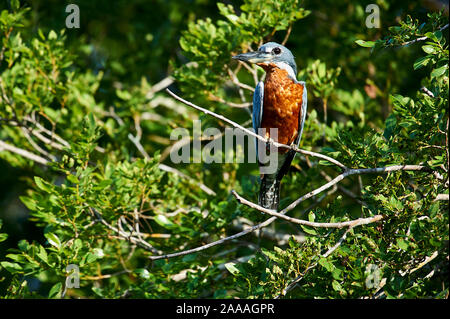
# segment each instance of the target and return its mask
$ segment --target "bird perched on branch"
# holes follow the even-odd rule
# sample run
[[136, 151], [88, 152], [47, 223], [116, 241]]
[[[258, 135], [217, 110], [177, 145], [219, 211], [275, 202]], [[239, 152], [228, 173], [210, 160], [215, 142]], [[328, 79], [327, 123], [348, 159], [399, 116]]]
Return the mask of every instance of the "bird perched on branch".
[[[252, 118], [254, 131], [259, 135], [263, 130], [264, 137], [283, 144], [298, 146], [303, 130], [307, 105], [307, 92], [305, 82], [297, 81], [296, 77], [297, 69], [293, 54], [284, 46], [274, 42], [269, 42], [262, 45], [257, 51], [240, 54], [233, 57], [235, 59], [255, 64], [263, 68], [266, 73], [265, 80], [258, 83], [255, 89], [253, 99], [253, 113]], [[262, 170], [267, 166], [261, 162], [261, 148], [259, 152], [257, 147], [257, 153], [261, 176], [261, 182], [258, 201], [260, 206], [277, 211], [280, 199], [280, 181], [287, 172], [296, 154], [295, 150], [279, 147], [276, 151], [277, 158], [276, 169], [272, 171]]]

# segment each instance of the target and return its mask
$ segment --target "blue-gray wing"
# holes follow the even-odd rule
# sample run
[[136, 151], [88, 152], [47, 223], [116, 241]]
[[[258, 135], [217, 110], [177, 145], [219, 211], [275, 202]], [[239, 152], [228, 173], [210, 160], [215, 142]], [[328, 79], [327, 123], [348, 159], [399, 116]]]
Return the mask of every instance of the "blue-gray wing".
[[303, 85], [303, 92], [302, 101], [301, 112], [299, 118], [299, 126], [298, 124], [299, 129], [299, 133], [295, 142], [298, 147], [300, 142], [304, 126], [306, 116], [307, 108], [307, 92], [306, 83], [302, 81], [297, 82], [302, 85]]
[[[264, 89], [264, 84], [261, 80], [257, 85], [254, 92], [253, 99], [253, 105], [252, 120], [253, 128], [256, 134], [258, 134], [258, 130], [261, 126], [262, 117], [263, 111]], [[255, 137], [256, 153], [257, 158], [258, 156], [258, 141]]]

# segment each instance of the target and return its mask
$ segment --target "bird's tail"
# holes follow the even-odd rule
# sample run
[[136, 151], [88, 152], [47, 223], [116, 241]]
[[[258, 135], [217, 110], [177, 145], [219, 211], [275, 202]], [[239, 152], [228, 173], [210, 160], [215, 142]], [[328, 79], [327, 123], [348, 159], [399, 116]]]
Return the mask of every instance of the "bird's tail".
[[274, 210], [278, 210], [280, 199], [280, 180], [274, 175], [266, 174], [262, 177], [261, 181], [258, 201], [260, 206], [269, 209]]

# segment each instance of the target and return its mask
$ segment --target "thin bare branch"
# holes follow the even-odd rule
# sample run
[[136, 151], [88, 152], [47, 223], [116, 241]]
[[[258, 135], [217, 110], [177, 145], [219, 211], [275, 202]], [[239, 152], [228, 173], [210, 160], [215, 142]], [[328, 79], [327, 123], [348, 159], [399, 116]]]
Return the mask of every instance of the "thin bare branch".
[[[233, 83], [239, 87], [243, 89], [250, 90], [248, 91], [254, 92], [255, 88], [252, 87], [239, 81], [239, 80], [235, 74], [228, 68], [227, 71]], [[246, 64], [242, 62], [243, 65], [246, 66]], [[254, 73], [251, 71], [250, 71], [250, 72]]]
[[250, 233], [267, 226], [275, 221], [276, 217], [272, 217], [257, 225], [251, 227], [233, 235], [221, 239], [199, 247], [175, 253], [156, 256], [150, 256], [149, 259], [156, 260], [176, 257], [185, 255], [202, 251], [210, 248], [224, 243], [231, 240], [236, 239]]
[[299, 153], [316, 157], [326, 160], [344, 169], [348, 168], [343, 164], [336, 160], [328, 156], [314, 152], [300, 149], [295, 145], [290, 146], [285, 144], [279, 143], [271, 139], [267, 139], [263, 137], [235, 122], [225, 117], [214, 112], [201, 107], [194, 104], [178, 96], [174, 93], [168, 89], [166, 90], [172, 97], [181, 102], [185, 104], [206, 114], [210, 115], [231, 125], [234, 127], [239, 129], [251, 136], [265, 143], [270, 143], [276, 147], [281, 148], [291, 149]]
[[284, 45], [286, 44], [288, 40], [292, 30], [292, 24], [290, 24], [288, 28], [285, 36], [281, 44]]
[[249, 102], [237, 103], [232, 102], [228, 101], [225, 101], [223, 98], [210, 94], [209, 97], [210, 100], [222, 103], [234, 108], [248, 108], [253, 104]]
[[206, 193], [209, 195], [214, 196], [216, 195], [216, 192], [211, 189], [205, 185], [201, 183], [189, 176], [178, 170], [174, 168], [161, 163], [160, 162], [159, 167], [160, 169], [177, 175], [189, 181], [194, 183], [198, 186]]
[[322, 257], [326, 258], [327, 257], [333, 253], [338, 247], [340, 247], [345, 240], [347, 236], [347, 235], [351, 230], [354, 227], [349, 227], [344, 233], [342, 236], [334, 246], [330, 248], [327, 252], [322, 255]]
[[[423, 36], [410, 41], [405, 42], [399, 45], [403, 46], [407, 46], [420, 41], [424, 41], [428, 39], [428, 37], [427, 36]], [[447, 24], [445, 25], [438, 30], [441, 31], [442, 31], [449, 27], [449, 24]]]
[[146, 97], [148, 99], [152, 98], [154, 95], [156, 93], [166, 88], [171, 85], [174, 81], [174, 80], [170, 75], [159, 82], [153, 85], [149, 91], [147, 92]]
[[294, 218], [284, 215], [287, 211], [280, 213], [273, 210], [267, 209], [254, 203], [247, 200], [239, 195], [232, 189], [232, 194], [235, 196], [239, 203], [244, 204], [267, 214], [276, 217], [286, 220], [290, 222], [298, 224], [312, 227], [325, 228], [333, 228], [354, 227], [371, 223], [376, 222], [382, 219], [384, 217], [381, 215], [376, 215], [372, 217], [366, 218], [361, 218], [354, 220], [342, 222], [330, 223], [311, 222], [309, 221]]
[[449, 194], [438, 194], [434, 200], [435, 201], [449, 201]]
[[89, 210], [94, 217], [102, 224], [106, 226], [109, 229], [115, 232], [119, 237], [132, 243], [140, 247], [153, 253], [160, 253], [160, 252], [145, 241], [139, 238], [134, 237], [131, 233], [126, 232], [109, 224], [97, 210], [93, 208], [89, 208]]
[[18, 148], [14, 146], [4, 142], [0, 140], [0, 151], [5, 150], [15, 153], [21, 156], [29, 159], [40, 164], [46, 165], [50, 162], [48, 160], [42, 157], [23, 149]]

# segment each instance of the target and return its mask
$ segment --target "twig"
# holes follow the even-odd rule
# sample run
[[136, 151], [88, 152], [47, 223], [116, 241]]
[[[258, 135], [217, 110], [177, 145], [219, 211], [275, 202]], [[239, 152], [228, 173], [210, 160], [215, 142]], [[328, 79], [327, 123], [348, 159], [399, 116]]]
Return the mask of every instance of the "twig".
[[[239, 81], [239, 80], [235, 74], [228, 68], [227, 70], [230, 77], [233, 83], [237, 85], [239, 87], [243, 89], [245, 89], [254, 92], [255, 89], [252, 87]], [[245, 63], [242, 62], [244, 66], [245, 66]]]
[[50, 162], [48, 160], [42, 157], [23, 149], [18, 148], [14, 146], [4, 142], [0, 140], [0, 151], [5, 150], [15, 153], [21, 156], [29, 159], [40, 164], [46, 165]]
[[284, 296], [298, 284], [305, 276], [310, 269], [314, 268], [317, 264], [317, 262], [315, 262], [315, 263], [307, 267], [304, 272], [294, 279], [290, 284], [285, 287], [279, 295], [274, 298], [277, 299], [278, 299]]
[[[368, 204], [365, 202], [359, 199], [357, 195], [353, 192], [350, 190], [346, 188], [341, 185], [337, 185], [338, 190], [340, 191], [354, 200], [364, 207], [368, 207]], [[320, 173], [328, 182], [332, 180], [332, 179], [325, 171], [321, 170]], [[308, 159], [307, 162], [307, 163], [310, 168], [312, 167], [312, 165]], [[357, 176], [360, 177], [360, 176], [361, 175]]]
[[427, 264], [437, 257], [438, 255], [438, 251], [435, 251], [431, 256], [427, 256], [423, 262], [422, 262], [416, 267], [415, 268], [408, 271], [405, 273], [411, 274], [416, 271], [422, 268]]
[[430, 169], [424, 166], [418, 165], [394, 165], [392, 166], [375, 168], [359, 169], [350, 169], [339, 175], [331, 181], [299, 198], [288, 206], [282, 211], [279, 213], [284, 213], [294, 208], [301, 202], [327, 189], [336, 184], [345, 178], [351, 175], [360, 174], [380, 174], [387, 173], [400, 170], [409, 171], [430, 171]]
[[120, 236], [120, 238], [124, 239], [140, 247], [153, 253], [160, 253], [160, 252], [145, 241], [139, 238], [137, 238], [133, 236], [129, 233], [123, 231], [109, 224], [97, 210], [90, 207], [89, 208], [89, 209], [92, 215], [96, 217], [97, 220], [108, 228], [116, 233]]
[[205, 185], [201, 183], [189, 176], [178, 170], [174, 168], [161, 163], [160, 162], [159, 167], [160, 169], [177, 175], [190, 181], [194, 183], [198, 186], [206, 193], [209, 195], [214, 196], [216, 195], [216, 192], [211, 189]]
[[[400, 44], [402, 46], [407, 46], [414, 43], [421, 41], [427, 40], [428, 38], [427, 36], [423, 36], [407, 42]], [[441, 31], [442, 31], [449, 27], [449, 24], [447, 24], [445, 25], [438, 30]]]
[[32, 138], [29, 133], [29, 132], [26, 128], [22, 126], [21, 129], [25, 137], [34, 149], [49, 159], [53, 161], [57, 160], [55, 159], [57, 158], [53, 155], [49, 153], [38, 145]]
[[225, 101], [223, 98], [210, 94], [209, 97], [210, 100], [222, 103], [227, 105], [231, 107], [238, 108], [248, 108], [253, 104], [248, 102], [240, 103], [236, 103], [228, 101]]
[[422, 87], [420, 90], [430, 97], [435, 98], [434, 94], [427, 88], [426, 87]]
[[174, 81], [174, 80], [170, 75], [159, 82], [153, 85], [147, 93], [146, 96], [147, 99], [149, 99], [153, 97], [155, 93], [156, 93], [166, 88], [171, 85]]
[[288, 40], [292, 30], [292, 24], [290, 24], [287, 30], [287, 32], [281, 44], [284, 46]]
[[434, 200], [434, 201], [438, 201], [442, 200], [445, 201], [449, 201], [449, 194], [438, 194]]
[[47, 134], [52, 140], [54, 139], [64, 146], [69, 147], [70, 145], [69, 143], [58, 135], [54, 133], [54, 132], [47, 129], [34, 118], [34, 112], [32, 117], [26, 116], [23, 119], [33, 124], [41, 131]]
[[342, 236], [334, 246], [330, 248], [327, 252], [322, 255], [322, 257], [326, 258], [327, 257], [333, 253], [338, 247], [342, 245], [346, 238], [348, 233], [353, 229], [353, 227], [349, 227], [344, 233]]
[[298, 224], [312, 227], [325, 228], [333, 228], [354, 227], [371, 223], [376, 222], [382, 219], [384, 217], [381, 215], [376, 215], [372, 217], [366, 218], [361, 218], [354, 220], [342, 222], [330, 223], [311, 222], [309, 221], [294, 218], [284, 215], [288, 211], [283, 211], [283, 213], [279, 213], [273, 210], [267, 209], [249, 201], [239, 195], [232, 189], [232, 194], [235, 196], [239, 203], [244, 204], [267, 214], [276, 217], [281, 218], [290, 222]]

